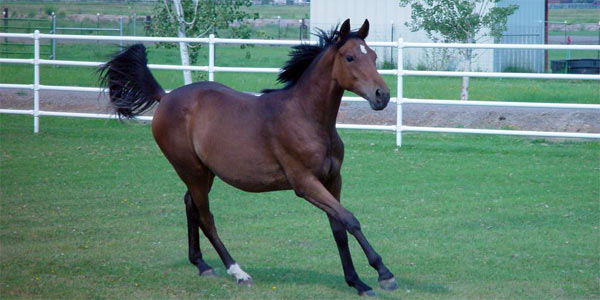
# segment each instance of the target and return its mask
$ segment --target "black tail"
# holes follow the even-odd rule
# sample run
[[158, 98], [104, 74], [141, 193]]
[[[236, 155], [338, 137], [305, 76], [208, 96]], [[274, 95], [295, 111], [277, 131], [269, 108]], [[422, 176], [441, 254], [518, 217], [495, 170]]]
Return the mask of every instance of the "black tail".
[[119, 117], [132, 118], [140, 114], [149, 109], [164, 96], [165, 92], [152, 75], [147, 66], [146, 48], [141, 44], [136, 44], [125, 49], [105, 64], [99, 68], [101, 86], [108, 87], [110, 102]]

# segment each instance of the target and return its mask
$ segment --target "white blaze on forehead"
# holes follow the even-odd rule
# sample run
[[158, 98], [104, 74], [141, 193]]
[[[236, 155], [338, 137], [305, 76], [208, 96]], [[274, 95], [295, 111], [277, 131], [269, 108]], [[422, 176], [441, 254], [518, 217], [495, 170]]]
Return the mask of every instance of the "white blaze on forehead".
[[237, 263], [232, 265], [227, 269], [227, 272], [228, 274], [233, 276], [238, 280], [247, 280], [251, 279], [250, 275], [243, 271]]
[[365, 46], [361, 44], [358, 46], [360, 46], [360, 50], [363, 54], [367, 54], [367, 51]]

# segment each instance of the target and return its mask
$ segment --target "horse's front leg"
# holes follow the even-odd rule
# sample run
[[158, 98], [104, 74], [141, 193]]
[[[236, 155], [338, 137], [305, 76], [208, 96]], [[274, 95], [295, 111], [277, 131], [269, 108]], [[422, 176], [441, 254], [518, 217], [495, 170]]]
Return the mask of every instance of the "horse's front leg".
[[[296, 193], [324, 211], [333, 219], [341, 224], [345, 230], [354, 236], [359, 243], [366, 255], [370, 265], [377, 270], [379, 276], [378, 280], [382, 288], [386, 290], [393, 290], [398, 287], [393, 275], [384, 264], [381, 258], [368, 242], [361, 230], [360, 224], [353, 214], [343, 207], [340, 203], [323, 185], [318, 179], [313, 176], [304, 176], [298, 181], [294, 181], [293, 186]], [[368, 295], [365, 290], [363, 293]]]
[[[344, 273], [344, 278], [348, 285], [357, 289], [359, 295], [376, 296], [370, 287], [363, 282], [362, 282], [356, 272], [351, 256], [348, 244], [348, 239], [347, 232], [343, 224], [329, 214], [327, 214], [335, 241], [339, 252]], [[341, 185], [341, 176], [339, 175], [327, 183], [327, 188], [331, 194], [335, 197], [338, 202], [340, 201]]]

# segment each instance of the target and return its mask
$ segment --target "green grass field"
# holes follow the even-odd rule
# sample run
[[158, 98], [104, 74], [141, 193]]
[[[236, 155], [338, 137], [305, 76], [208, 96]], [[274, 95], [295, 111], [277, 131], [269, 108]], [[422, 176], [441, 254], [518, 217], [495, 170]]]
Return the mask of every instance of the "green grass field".
[[[107, 18], [103, 15], [98, 19], [94, 16], [80, 20], [69, 19], [61, 14], [56, 19], [57, 34], [100, 35], [107, 35], [118, 36], [120, 24], [118, 18], [111, 17]], [[278, 25], [253, 26], [251, 29], [249, 38], [284, 39], [299, 39], [299, 24], [295, 23], [291, 26], [281, 25], [280, 29]], [[5, 23], [0, 23], [0, 31], [4, 32], [7, 31], [13, 33], [31, 33], [36, 29], [43, 33], [51, 33], [52, 25], [50, 17], [43, 17], [36, 21], [30, 21], [30, 19], [14, 20], [9, 20]], [[137, 20], [135, 26], [133, 19], [123, 18], [123, 35], [128, 36], [151, 36], [150, 29], [146, 27], [143, 16], [138, 15], [136, 19]], [[229, 30], [218, 30], [218, 36], [223, 37], [231, 36]], [[94, 28], [113, 29], [112, 31], [99, 31], [93, 30]], [[65, 29], [63, 28], [92, 28], [88, 30], [81, 29], [77, 30]], [[258, 11], [263, 8], [251, 8], [246, 9], [252, 11]], [[290, 9], [291, 13], [296, 10]], [[266, 11], [270, 11], [267, 6]], [[132, 14], [127, 16], [132, 17]]]
[[[153, 3], [118, 3], [120, 2], [106, 3], [92, 2], [80, 3], [71, 1], [67, 3], [56, 2], [52, 3], [28, 0], [29, 1], [8, 1], [2, 3], [2, 7], [7, 7], [12, 12], [22, 17], [39, 17], [47, 15], [48, 12], [63, 13], [66, 15], [75, 14], [94, 14], [99, 13], [103, 15], [133, 15], [134, 13], [138, 15], [146, 15], [152, 13]], [[310, 6], [285, 6], [261, 5], [251, 7], [246, 10], [252, 13], [258, 12], [261, 18], [274, 18], [278, 16], [293, 19], [308, 18], [310, 14]], [[574, 23], [592, 23], [600, 21], [600, 10], [588, 9], [549, 9], [549, 20], [559, 22], [566, 21], [571, 24]]]
[[7, 1], [1, 6], [8, 8], [11, 16], [24, 17], [42, 17], [47, 16], [52, 12], [58, 15], [89, 14], [94, 14], [99, 13], [102, 15], [133, 15], [131, 14], [144, 15], [151, 14], [155, 3], [137, 3], [109, 2], [108, 3], [99, 1], [94, 2], [90, 1], [81, 2], [77, 1], [72, 1], [66, 2], [56, 1], [52, 2], [44, 1], [26, 0], [28, 1]]
[[[288, 191], [262, 194], [243, 193], [217, 180], [211, 194], [212, 208], [221, 237], [239, 263], [254, 277], [255, 287], [238, 287], [226, 274], [215, 252], [203, 237], [200, 244], [208, 263], [215, 267], [220, 278], [199, 278], [196, 269], [188, 263], [185, 218], [182, 196], [186, 190], [153, 141], [149, 125], [113, 121], [52, 118], [42, 118], [42, 133], [31, 134], [31, 117], [0, 115], [0, 298], [26, 298], [88, 299], [93, 298], [148, 299], [184, 298], [189, 299], [346, 299], [355, 297], [355, 292], [344, 284], [338, 254], [324, 214]], [[363, 131], [341, 131], [347, 147], [343, 174], [344, 178], [343, 203], [361, 220], [363, 230], [400, 282], [400, 289], [391, 293], [376, 290], [382, 299], [593, 299], [599, 298], [600, 198], [600, 142], [553, 142], [541, 139], [433, 134], [406, 134], [403, 147], [396, 151], [393, 134]], [[369, 285], [376, 286], [376, 274], [367, 263], [355, 241], [350, 242], [358, 272]]]
[[[8, 1], [2, 3], [2, 7], [7, 7], [11, 11], [22, 17], [37, 17], [47, 15], [47, 12], [64, 13], [65, 15], [76, 14], [94, 14], [99, 13], [105, 15], [109, 14], [114, 15], [122, 14], [127, 15], [137, 14], [138, 15], [146, 15], [151, 13], [154, 3], [118, 3], [120, 2], [106, 3], [92, 2], [80, 3], [71, 1], [67, 3], [56, 2], [52, 3], [28, 0], [29, 1]], [[261, 5], [252, 7], [245, 9], [252, 13], [258, 12], [261, 18], [274, 18], [278, 16], [293, 19], [308, 18], [310, 14], [310, 6], [285, 6]], [[566, 20], [569, 23], [592, 23], [600, 21], [600, 10], [588, 9], [549, 9], [549, 20], [554, 21], [561, 22]]]
[[[28, 18], [24, 20], [6, 20], [0, 23], [0, 31], [6, 31], [16, 33], [30, 33], [37, 29], [44, 33], [50, 33], [52, 27], [50, 13], [55, 11], [56, 17], [56, 24], [58, 28], [64, 27], [73, 28], [106, 28], [119, 29], [119, 20], [113, 16], [119, 15], [127, 17], [137, 16], [137, 22], [135, 27], [132, 20], [125, 18], [123, 24], [123, 35], [129, 35], [146, 36], [151, 34], [145, 29], [144, 16], [152, 14], [155, 3], [130, 3], [114, 2], [110, 3], [90, 2], [83, 3], [75, 2], [58, 2], [52, 3], [36, 1], [2, 3], [1, 8], [7, 7], [11, 18]], [[255, 5], [241, 8], [251, 14], [258, 13], [260, 19], [277, 18], [278, 15], [283, 19], [309, 19], [310, 6]], [[270, 25], [268, 26], [253, 27], [250, 38], [298, 39], [299, 33], [299, 27], [282, 27], [280, 31], [277, 26]], [[82, 34], [119, 35], [119, 31], [70, 30], [58, 29], [57, 34]], [[227, 37], [229, 33], [225, 30], [219, 30], [220, 36]], [[81, 19], [73, 17], [73, 15], [89, 15], [85, 18]], [[42, 22], [30, 21], [31, 18], [46, 20]], [[101, 15], [99, 19], [95, 17], [97, 13]], [[0, 53], [5, 52], [1, 50], [2, 44], [0, 44]], [[7, 30], [3, 28], [9, 26]]]
[[297, 5], [291, 6], [269, 5], [254, 5], [245, 9], [252, 13], [258, 13], [261, 18], [277, 18], [278, 15], [283, 19], [303, 19], [301, 18], [310, 19], [310, 5], [304, 5], [301, 6]]
[[[44, 17], [48, 15], [52, 12], [63, 15], [82, 14], [94, 14], [99, 13], [102, 15], [133, 15], [144, 16], [152, 13], [155, 3], [128, 3], [124, 1], [119, 2], [87, 1], [83, 2], [71, 1], [66, 2], [54, 1], [54, 3], [50, 3], [42, 1], [7, 1], [1, 4], [2, 8], [7, 7], [11, 13], [11, 16], [28, 17]], [[278, 16], [285, 19], [294, 19], [309, 18], [310, 12], [310, 6], [253, 5], [245, 10], [251, 13], [259, 13], [260, 18], [275, 18]]]
[[548, 19], [554, 22], [560, 22], [567, 21], [568, 24], [585, 23], [598, 23], [600, 20], [600, 9], [550, 9]]

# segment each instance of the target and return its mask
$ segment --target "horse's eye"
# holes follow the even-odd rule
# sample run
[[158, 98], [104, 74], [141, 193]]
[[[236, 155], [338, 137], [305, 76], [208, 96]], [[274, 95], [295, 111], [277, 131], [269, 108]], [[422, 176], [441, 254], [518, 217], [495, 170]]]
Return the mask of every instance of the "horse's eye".
[[348, 55], [346, 57], [347, 62], [352, 62], [354, 59], [352, 56]]

